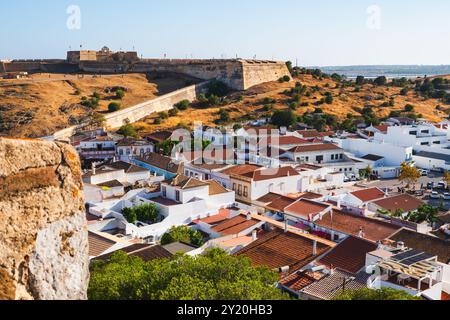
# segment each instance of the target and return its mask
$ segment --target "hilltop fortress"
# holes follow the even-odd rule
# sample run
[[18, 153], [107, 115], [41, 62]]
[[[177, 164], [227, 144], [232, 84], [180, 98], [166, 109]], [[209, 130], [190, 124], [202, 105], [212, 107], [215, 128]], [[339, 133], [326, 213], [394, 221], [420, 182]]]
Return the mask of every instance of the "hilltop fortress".
[[281, 62], [261, 60], [225, 59], [198, 60], [180, 59], [141, 59], [136, 52], [112, 52], [105, 46], [100, 51], [86, 50], [67, 52], [67, 60], [16, 60], [0, 63], [0, 72], [25, 72], [72, 73], [81, 72], [106, 74], [166, 72], [184, 74], [203, 80], [221, 80], [235, 90], [244, 90], [261, 83], [275, 81], [284, 76], [290, 76], [289, 71], [285, 63]]

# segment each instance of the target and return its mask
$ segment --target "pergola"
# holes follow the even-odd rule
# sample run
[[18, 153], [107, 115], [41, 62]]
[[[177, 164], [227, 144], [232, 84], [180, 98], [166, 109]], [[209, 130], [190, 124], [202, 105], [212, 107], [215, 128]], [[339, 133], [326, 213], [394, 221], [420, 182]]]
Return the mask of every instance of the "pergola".
[[431, 287], [438, 274], [442, 271], [442, 267], [437, 264], [437, 257], [421, 252], [414, 250], [409, 250], [391, 257], [390, 259], [379, 262], [378, 266], [382, 269], [387, 270], [389, 273], [394, 272], [405, 276], [417, 280], [418, 284], [417, 291], [422, 292], [422, 282], [427, 279], [429, 279], [429, 287]]

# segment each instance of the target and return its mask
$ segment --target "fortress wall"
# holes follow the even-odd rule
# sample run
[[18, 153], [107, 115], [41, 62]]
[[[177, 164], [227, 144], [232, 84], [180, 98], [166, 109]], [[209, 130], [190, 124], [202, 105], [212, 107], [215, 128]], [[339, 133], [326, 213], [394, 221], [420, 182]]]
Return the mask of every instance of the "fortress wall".
[[29, 139], [0, 139], [0, 300], [24, 299], [29, 300], [73, 300], [86, 299], [89, 273], [88, 239], [79, 158], [75, 150], [70, 145]]
[[[106, 122], [105, 126], [112, 129], [121, 127], [127, 120], [131, 123], [137, 122], [153, 113], [171, 110], [175, 104], [183, 100], [187, 100], [191, 101], [195, 100], [198, 94], [204, 91], [208, 82], [204, 82], [199, 84], [194, 85], [175, 91], [152, 100], [147, 101], [132, 107], [128, 108], [106, 115]], [[49, 140], [66, 140], [76, 133], [77, 129], [82, 128], [83, 125], [79, 126], [75, 126], [64, 129], [57, 132], [51, 137], [45, 137]]]
[[17, 62], [5, 63], [5, 72], [37, 72], [41, 71], [41, 62], [35, 61], [31, 61], [33, 62]]
[[245, 61], [243, 64], [243, 76], [244, 86], [246, 89], [259, 84], [267, 82], [276, 81], [282, 77], [286, 75], [290, 76], [290, 73], [285, 63], [281, 62], [272, 62]]
[[173, 92], [154, 99], [129, 108], [112, 113], [106, 116], [106, 126], [109, 128], [120, 128], [127, 120], [132, 123], [136, 122], [144, 118], [153, 113], [171, 110], [175, 104], [183, 100], [187, 100], [192, 101], [196, 99], [197, 95], [205, 89], [206, 85], [205, 82], [200, 84], [190, 86]]

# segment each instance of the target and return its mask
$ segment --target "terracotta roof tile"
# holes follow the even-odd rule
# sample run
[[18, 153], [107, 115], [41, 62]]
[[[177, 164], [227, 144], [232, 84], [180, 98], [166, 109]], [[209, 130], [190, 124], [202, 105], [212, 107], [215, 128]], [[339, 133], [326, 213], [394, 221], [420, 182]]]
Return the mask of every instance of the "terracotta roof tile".
[[333, 144], [329, 143], [324, 143], [322, 144], [315, 144], [299, 146], [290, 149], [287, 151], [294, 153], [300, 153], [318, 151], [338, 150], [342, 150], [341, 148]]
[[89, 254], [89, 256], [94, 257], [100, 255], [112, 247], [116, 244], [116, 242], [107, 238], [101, 236], [92, 232], [88, 232]]
[[325, 204], [318, 203], [310, 200], [302, 199], [285, 208], [284, 212], [287, 214], [291, 214], [307, 220], [321, 213], [327, 209], [332, 207]]
[[358, 273], [365, 265], [366, 261], [366, 254], [377, 249], [377, 245], [366, 240], [350, 236], [339, 244], [317, 262], [327, 266], [328, 267], [338, 268], [349, 273], [354, 274]]
[[365, 238], [374, 242], [386, 239], [388, 237], [400, 229], [401, 228], [387, 222], [365, 217], [349, 214], [333, 208], [333, 213], [326, 214], [314, 223], [319, 226], [338, 231], [350, 235], [357, 236], [361, 228], [362, 228], [365, 234]]
[[[251, 260], [254, 266], [266, 266], [272, 269], [283, 268], [281, 267], [289, 266], [292, 272], [300, 269], [312, 261], [317, 257], [313, 255], [313, 241], [309, 239], [290, 232], [285, 233], [283, 230], [277, 228], [273, 231], [266, 234], [236, 254], [238, 256], [246, 256]], [[317, 243], [317, 255], [319, 256], [331, 248], [321, 243]]]
[[280, 284], [292, 290], [297, 292], [301, 290], [324, 277], [324, 274], [318, 272], [306, 271], [305, 272], [301, 272], [295, 273], [284, 279], [280, 281]]
[[210, 230], [212, 230], [218, 233], [225, 235], [231, 235], [238, 234], [260, 223], [259, 221], [253, 219], [249, 220], [246, 219], [246, 217], [240, 215], [233, 218], [227, 220], [217, 225]]
[[359, 199], [364, 202], [367, 202], [379, 199], [384, 197], [385, 193], [381, 190], [377, 188], [368, 188], [370, 189], [358, 190], [360, 191], [351, 192], [351, 194]]
[[378, 206], [384, 209], [389, 211], [394, 212], [398, 209], [402, 209], [406, 212], [409, 211], [413, 211], [425, 204], [423, 201], [407, 194], [401, 195], [376, 201], [374, 203]]

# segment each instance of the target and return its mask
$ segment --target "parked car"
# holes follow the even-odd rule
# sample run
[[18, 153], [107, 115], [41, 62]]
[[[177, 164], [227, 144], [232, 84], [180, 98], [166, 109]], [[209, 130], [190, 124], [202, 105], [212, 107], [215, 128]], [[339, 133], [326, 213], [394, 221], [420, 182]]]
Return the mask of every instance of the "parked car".
[[435, 191], [433, 191], [430, 196], [430, 198], [435, 199], [440, 199], [441, 197], [439, 193]]
[[428, 170], [424, 169], [419, 169], [420, 174], [423, 176], [428, 176], [429, 172]]
[[443, 199], [447, 201], [450, 201], [450, 193], [447, 192], [443, 194]]
[[442, 189], [446, 189], [446, 183], [444, 181], [440, 181], [437, 185], [437, 188]]
[[429, 182], [428, 184], [427, 182], [427, 190], [432, 190], [434, 187], [434, 183], [433, 182]]

